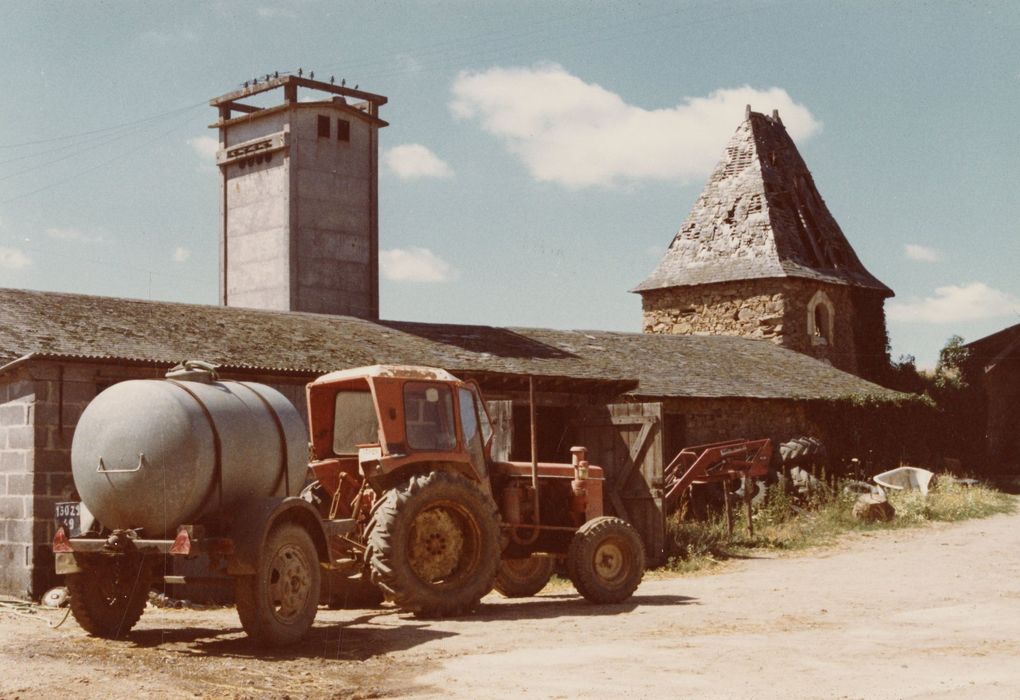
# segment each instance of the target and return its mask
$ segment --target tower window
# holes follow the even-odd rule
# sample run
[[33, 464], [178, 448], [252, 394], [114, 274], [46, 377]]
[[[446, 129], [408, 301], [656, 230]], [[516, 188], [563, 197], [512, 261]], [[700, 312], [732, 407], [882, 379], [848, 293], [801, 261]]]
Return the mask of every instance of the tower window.
[[834, 314], [834, 306], [824, 291], [818, 291], [812, 298], [808, 305], [808, 310], [807, 326], [812, 345], [833, 345]]
[[337, 119], [337, 141], [350, 142], [350, 121], [343, 119]]
[[317, 130], [319, 138], [330, 138], [330, 117], [319, 115], [317, 119]]

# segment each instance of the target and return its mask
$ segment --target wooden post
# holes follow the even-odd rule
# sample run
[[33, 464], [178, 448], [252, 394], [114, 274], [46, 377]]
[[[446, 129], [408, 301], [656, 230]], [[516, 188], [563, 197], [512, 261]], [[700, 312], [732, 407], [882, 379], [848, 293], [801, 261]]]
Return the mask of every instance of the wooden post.
[[724, 491], [724, 506], [728, 537], [732, 540], [733, 532], [733, 517], [731, 505], [731, 499], [729, 486], [730, 480], [727, 479], [722, 482]]
[[752, 494], [751, 490], [754, 483], [750, 477], [745, 475], [743, 478], [744, 498], [746, 506], [747, 522], [747, 528], [749, 537], [753, 538], [754, 534], [752, 515]]

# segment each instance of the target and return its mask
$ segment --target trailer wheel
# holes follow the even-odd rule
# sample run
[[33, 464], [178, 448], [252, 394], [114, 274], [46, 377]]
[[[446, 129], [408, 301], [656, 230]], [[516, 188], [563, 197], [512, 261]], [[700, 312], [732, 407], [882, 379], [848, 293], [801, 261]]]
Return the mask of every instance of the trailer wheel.
[[463, 477], [443, 472], [414, 476], [405, 483], [386, 492], [369, 525], [366, 558], [371, 568], [372, 582], [387, 592], [398, 606], [421, 616], [443, 616], [463, 614], [476, 606], [482, 596], [491, 591], [500, 559], [499, 519], [495, 503], [474, 484]]
[[142, 557], [117, 557], [114, 561], [87, 566], [79, 573], [66, 575], [66, 581], [72, 614], [80, 626], [91, 635], [111, 639], [123, 638], [139, 620], [145, 608], [151, 583], [150, 565]]
[[504, 596], [510, 598], [528, 597], [533, 596], [543, 589], [551, 578], [555, 567], [555, 561], [552, 557], [538, 556], [532, 556], [527, 558], [513, 559], [503, 559], [500, 564], [494, 584], [495, 589]]
[[274, 527], [269, 533], [254, 576], [238, 576], [236, 588], [236, 605], [241, 624], [245, 631], [257, 644], [265, 646], [281, 646], [291, 644], [302, 638], [311, 626], [316, 614], [320, 590], [320, 570], [317, 551], [309, 533], [301, 526], [289, 521]]
[[575, 534], [568, 551], [567, 560], [568, 574], [577, 591], [591, 602], [600, 604], [619, 603], [631, 596], [642, 579], [644, 570], [644, 549], [638, 532], [627, 522], [615, 517], [599, 517], [585, 523]]

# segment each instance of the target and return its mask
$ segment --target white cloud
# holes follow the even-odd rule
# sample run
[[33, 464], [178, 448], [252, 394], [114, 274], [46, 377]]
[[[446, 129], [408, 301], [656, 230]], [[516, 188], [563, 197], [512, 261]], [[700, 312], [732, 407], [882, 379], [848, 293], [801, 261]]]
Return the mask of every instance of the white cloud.
[[960, 286], [954, 285], [935, 288], [934, 296], [900, 302], [890, 302], [887, 311], [889, 319], [902, 322], [939, 323], [951, 323], [1020, 314], [1020, 298], [1008, 293], [992, 288], [982, 282], [975, 282]]
[[201, 136], [186, 140], [187, 144], [191, 146], [195, 153], [204, 159], [215, 159], [217, 153], [219, 149], [219, 140], [208, 136]]
[[916, 244], [905, 244], [904, 249], [906, 257], [912, 260], [923, 262], [935, 262], [939, 260], [940, 256], [939, 251], [932, 248]]
[[11, 269], [21, 269], [31, 265], [31, 260], [23, 251], [13, 248], [0, 246], [0, 268]]
[[78, 229], [71, 227], [57, 227], [47, 229], [45, 233], [50, 238], [60, 241], [67, 242], [90, 243], [100, 243], [104, 241], [103, 235], [86, 233]]
[[425, 146], [420, 144], [405, 144], [389, 149], [384, 156], [384, 161], [391, 171], [403, 180], [432, 177], [437, 178], [447, 178], [453, 175], [452, 168]]
[[777, 108], [792, 138], [802, 141], [819, 131], [821, 124], [804, 105], [797, 104], [783, 88], [755, 89], [748, 86], [716, 90], [705, 97], [688, 97], [675, 107], [648, 109], [628, 104], [620, 96], [596, 84], [586, 82], [557, 65], [542, 65], [534, 67], [495, 68], [479, 72], [462, 72], [454, 82], [450, 107], [456, 118], [477, 120], [484, 130], [502, 139], [509, 151], [522, 160], [536, 180], [555, 182], [570, 188], [613, 185], [623, 181], [654, 180], [691, 181], [704, 178], [719, 160], [720, 152], [744, 116], [745, 106], [768, 113]]
[[386, 279], [399, 282], [427, 282], [431, 283], [451, 281], [458, 273], [451, 265], [427, 248], [417, 247], [410, 247], [403, 249], [380, 250], [380, 269]]
[[181, 246], [177, 246], [172, 255], [173, 262], [181, 263], [185, 262], [191, 258], [191, 252], [188, 248]]

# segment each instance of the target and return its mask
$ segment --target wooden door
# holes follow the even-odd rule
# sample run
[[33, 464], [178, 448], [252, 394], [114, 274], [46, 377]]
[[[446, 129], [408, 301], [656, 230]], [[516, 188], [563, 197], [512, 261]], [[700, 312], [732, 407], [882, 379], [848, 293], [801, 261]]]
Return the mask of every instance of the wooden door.
[[490, 417], [494, 434], [491, 452], [491, 460], [503, 462], [509, 461], [513, 442], [513, 406], [511, 400], [493, 400], [486, 402], [486, 407]]
[[665, 521], [663, 502], [663, 416], [661, 403], [622, 403], [582, 409], [573, 423], [578, 444], [588, 448], [590, 463], [604, 468], [606, 480], [605, 489], [606, 512], [627, 520], [640, 532], [645, 545], [648, 565], [659, 564], [664, 559]]

